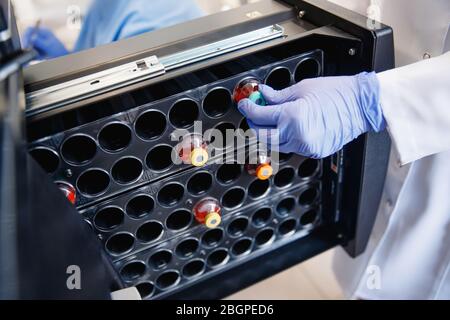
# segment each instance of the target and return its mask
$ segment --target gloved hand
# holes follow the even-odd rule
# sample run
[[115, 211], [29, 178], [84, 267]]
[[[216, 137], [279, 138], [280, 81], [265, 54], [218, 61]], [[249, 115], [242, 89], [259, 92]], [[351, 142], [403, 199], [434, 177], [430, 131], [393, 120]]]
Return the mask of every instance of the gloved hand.
[[56, 37], [50, 29], [41, 27], [37, 29], [33, 27], [28, 27], [24, 34], [23, 41], [23, 46], [26, 48], [33, 47], [38, 53], [37, 59], [41, 60], [54, 58], [68, 54], [67, 50], [61, 42]]
[[247, 99], [241, 100], [238, 107], [242, 114], [246, 116], [250, 127], [256, 131], [258, 137], [272, 149], [277, 148], [273, 144], [275, 134], [279, 141], [278, 150], [285, 153], [293, 152], [307, 157], [318, 158], [324, 158], [338, 151], [346, 144], [362, 134], [371, 130], [378, 132], [383, 130], [386, 125], [379, 101], [379, 83], [375, 73], [362, 73], [355, 76], [325, 77], [305, 80], [281, 91], [276, 91], [265, 85], [260, 85], [259, 89], [267, 101], [268, 106], [259, 106]]

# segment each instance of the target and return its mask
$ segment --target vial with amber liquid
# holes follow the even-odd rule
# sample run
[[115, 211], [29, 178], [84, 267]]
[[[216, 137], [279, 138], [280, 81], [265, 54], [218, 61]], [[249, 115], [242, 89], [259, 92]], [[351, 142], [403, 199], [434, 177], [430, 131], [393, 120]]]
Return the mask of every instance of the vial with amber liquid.
[[221, 222], [221, 209], [220, 204], [218, 200], [214, 198], [209, 197], [201, 200], [194, 206], [193, 211], [196, 221], [204, 225], [209, 228], [216, 228]]
[[249, 77], [251, 78], [246, 78], [242, 80], [238, 83], [234, 89], [233, 94], [233, 98], [236, 103], [243, 99], [247, 98], [254, 102], [254, 103], [258, 105], [263, 106], [267, 105], [267, 104], [263, 96], [259, 91], [260, 82], [257, 78]]
[[190, 134], [183, 137], [180, 143], [176, 146], [176, 150], [177, 154], [181, 160], [185, 164], [191, 164], [197, 167], [201, 167], [205, 165], [208, 161], [209, 157], [207, 149], [207, 144], [202, 135], [194, 133], [195, 134]]

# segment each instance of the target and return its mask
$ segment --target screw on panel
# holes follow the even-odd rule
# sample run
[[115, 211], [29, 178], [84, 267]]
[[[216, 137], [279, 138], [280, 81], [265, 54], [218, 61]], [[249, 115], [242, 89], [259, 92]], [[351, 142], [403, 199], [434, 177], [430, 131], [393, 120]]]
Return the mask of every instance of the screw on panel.
[[349, 55], [351, 56], [355, 56], [356, 54], [356, 49], [354, 48], [350, 48], [348, 52]]
[[66, 177], [70, 178], [71, 176], [72, 178], [73, 173], [71, 169], [67, 169], [66, 171], [65, 169], [65, 173]]
[[298, 18], [301, 19], [305, 16], [306, 13], [305, 10], [300, 10], [298, 13]]
[[170, 135], [170, 139], [173, 141], [175, 141], [179, 140], [179, 138], [175, 133], [171, 133]]

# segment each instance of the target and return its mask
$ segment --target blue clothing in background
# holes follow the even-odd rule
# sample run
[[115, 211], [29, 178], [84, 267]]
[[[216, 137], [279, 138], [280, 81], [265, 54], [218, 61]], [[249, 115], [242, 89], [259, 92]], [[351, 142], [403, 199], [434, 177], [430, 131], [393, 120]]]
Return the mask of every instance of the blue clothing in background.
[[81, 32], [75, 45], [74, 51], [78, 51], [91, 48], [147, 32], [190, 20], [202, 16], [202, 11], [197, 5], [194, 0], [94, 0], [84, 20]]

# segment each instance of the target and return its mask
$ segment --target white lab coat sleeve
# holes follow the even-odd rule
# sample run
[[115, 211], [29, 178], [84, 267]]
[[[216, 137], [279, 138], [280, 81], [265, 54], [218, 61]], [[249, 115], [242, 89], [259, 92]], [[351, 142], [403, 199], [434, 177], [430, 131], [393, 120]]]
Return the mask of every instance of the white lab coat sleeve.
[[403, 67], [379, 73], [378, 77], [380, 84], [380, 100], [382, 111], [387, 123], [388, 130], [399, 155], [399, 161], [403, 165], [427, 156], [450, 150], [450, 52], [435, 58], [429, 59]]

